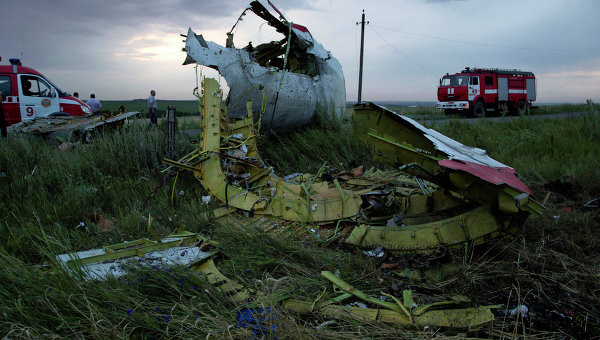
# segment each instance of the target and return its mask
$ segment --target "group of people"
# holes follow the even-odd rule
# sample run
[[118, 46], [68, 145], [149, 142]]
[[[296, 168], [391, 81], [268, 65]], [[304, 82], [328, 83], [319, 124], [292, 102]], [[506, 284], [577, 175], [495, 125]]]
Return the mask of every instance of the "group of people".
[[[155, 96], [157, 91], [151, 89], [147, 102], [150, 115], [150, 127], [153, 124], [157, 125], [157, 104]], [[91, 93], [89, 99], [85, 102], [90, 108], [93, 114], [99, 112], [102, 107], [100, 101], [96, 98], [95, 94]], [[74, 91], [73, 96], [79, 100], [79, 93]]]
[[[102, 107], [102, 106], [99, 100], [96, 97], [94, 93], [90, 94], [90, 98], [86, 101], [84, 102], [90, 107], [91, 111], [91, 114], [95, 114], [99, 112]], [[73, 96], [78, 99], [79, 99], [79, 93], [74, 91]]]
[[[150, 127], [154, 124], [156, 127], [157, 123], [157, 104], [155, 96], [157, 91], [151, 89], [147, 102], [148, 107], [150, 115]], [[2, 103], [4, 98], [2, 93], [0, 90], [0, 134], [3, 138], [7, 136], [7, 126], [3, 110], [3, 106]], [[89, 99], [85, 102], [90, 108], [93, 114], [98, 113], [102, 107], [100, 101], [96, 98], [95, 94], [91, 93]], [[74, 91], [73, 96], [79, 100], [79, 93]], [[125, 111], [122, 105], [119, 111]]]

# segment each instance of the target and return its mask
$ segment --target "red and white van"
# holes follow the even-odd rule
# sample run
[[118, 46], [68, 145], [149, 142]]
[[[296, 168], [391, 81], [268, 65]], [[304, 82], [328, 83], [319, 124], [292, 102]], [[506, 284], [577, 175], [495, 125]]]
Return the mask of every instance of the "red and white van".
[[10, 59], [10, 65], [0, 65], [0, 90], [5, 98], [2, 103], [6, 124], [9, 125], [24, 121], [42, 117], [65, 115], [79, 116], [86, 115], [91, 113], [90, 107], [78, 99], [62, 91], [45, 77], [34, 69], [22, 66], [19, 59]]

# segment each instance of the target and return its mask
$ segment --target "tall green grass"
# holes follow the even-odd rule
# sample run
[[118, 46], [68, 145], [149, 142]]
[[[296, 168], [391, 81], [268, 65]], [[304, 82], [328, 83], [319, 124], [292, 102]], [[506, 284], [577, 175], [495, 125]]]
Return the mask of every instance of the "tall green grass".
[[[413, 288], [417, 297], [419, 292], [449, 295], [466, 294], [483, 304], [503, 303], [512, 286], [525, 280], [524, 264], [533, 269], [539, 256], [563, 260], [556, 252], [578, 251], [574, 244], [580, 240], [559, 227], [560, 223], [576, 224], [578, 232], [595, 225], [591, 217], [556, 220], [548, 216], [533, 225], [539, 234], [527, 240], [535, 250], [547, 248], [549, 253], [529, 253], [527, 261], [519, 257], [519, 248], [501, 242], [493, 249], [509, 249], [499, 265], [497, 255], [472, 255], [468, 261], [461, 253], [455, 256], [477, 268], [433, 287], [413, 285], [377, 268], [385, 261], [428, 266], [430, 261], [419, 257], [403, 256], [374, 259], [364, 256], [360, 249], [339, 245], [325, 246], [308, 235], [294, 232], [293, 226], [278, 232], [265, 233], [252, 225], [260, 222], [238, 218], [234, 225], [222, 224], [211, 218], [211, 207], [201, 203], [201, 196], [207, 194], [192, 174], [184, 173], [167, 181], [144, 206], [144, 200], [163, 178], [161, 161], [164, 150], [161, 130], [134, 123], [129, 129], [108, 133], [94, 140], [90, 145], [76, 144], [73, 150], [59, 151], [57, 143], [47, 142], [35, 137], [21, 136], [0, 140], [0, 275], [0, 334], [9, 338], [156, 338], [227, 337], [250, 338], [249, 330], [236, 328], [236, 312], [245, 307], [272, 307], [278, 321], [276, 334], [267, 334], [267, 338], [433, 337], [454, 334], [408, 330], [391, 325], [338, 321], [316, 318], [299, 318], [278, 308], [277, 301], [286, 296], [315, 300], [325, 292], [331, 293], [331, 285], [319, 275], [321, 270], [338, 271], [341, 278], [372, 296], [379, 296], [383, 290], [398, 295], [392, 288]], [[438, 127], [441, 131], [466, 144], [487, 149], [491, 156], [515, 168], [529, 180], [541, 183], [569, 174], [597, 179], [598, 139], [600, 120], [596, 114], [568, 120], [519, 120], [511, 122], [468, 124], [454, 122]], [[183, 268], [155, 268], [137, 269], [121, 279], [104, 282], [82, 282], [65, 274], [54, 260], [56, 255], [149, 236], [147, 219], [150, 215], [155, 222], [152, 228], [162, 237], [181, 226], [217, 241], [222, 254], [217, 260], [220, 270], [230, 278], [259, 293], [246, 304], [235, 303], [206, 282], [204, 278]], [[362, 165], [371, 167], [369, 147], [356, 140], [348, 129], [337, 123], [322, 122], [302, 130], [261, 140], [262, 157], [282, 175], [294, 172], [315, 172], [325, 163], [341, 169]], [[588, 272], [577, 266], [576, 274], [554, 265], [555, 276], [581, 285]], [[115, 220], [112, 230], [103, 230], [94, 221], [94, 214]], [[182, 155], [196, 147], [183, 138], [178, 141], [178, 152]], [[597, 244], [592, 233], [587, 233], [587, 247]], [[545, 282], [530, 274], [530, 286]], [[516, 270], [520, 276], [516, 279], [504, 270]]]
[[543, 184], [569, 175], [574, 176], [580, 181], [589, 192], [600, 192], [600, 166], [600, 115], [593, 112], [582, 116], [560, 119], [539, 119], [533, 120], [525, 118], [496, 122], [479, 122], [472, 124], [464, 123], [459, 120], [453, 120], [444, 124], [437, 124], [433, 127], [440, 132], [467, 145], [486, 149], [489, 155], [501, 162], [514, 168], [530, 182]]
[[317, 173], [318, 169], [325, 164], [341, 170], [363, 165], [367, 167], [373, 164], [370, 160], [372, 157], [370, 148], [355, 138], [352, 133], [352, 129], [340, 124], [329, 124], [324, 127], [314, 125], [298, 131], [293, 131], [260, 140], [259, 147], [262, 156], [266, 163], [274, 167], [277, 173], [281, 175], [299, 172], [312, 173]]
[[541, 105], [532, 110], [532, 114], [549, 114], [571, 112], [583, 112], [596, 111], [596, 112], [600, 110], [600, 104], [595, 104], [591, 101], [586, 104], [569, 104], [547, 105]]
[[[236, 311], [241, 307], [209, 285], [201, 275], [192, 274], [184, 268], [137, 269], [123, 279], [104, 282], [81, 282], [65, 274], [53, 258], [58, 254], [88, 249], [149, 236], [147, 219], [150, 215], [155, 222], [152, 228], [163, 236], [182, 226], [191, 231], [201, 233], [220, 243], [225, 257], [218, 261], [222, 271], [235, 280], [263, 293], [254, 305], [276, 307], [277, 296], [307, 297], [322, 292], [324, 281], [319, 275], [320, 270], [339, 270], [350, 281], [367, 288], [375, 276], [375, 266], [358, 251], [338, 252], [291, 233], [286, 240], [272, 234], [266, 234], [251, 226], [246, 227], [223, 225], [211, 219], [210, 207], [201, 203], [201, 196], [206, 194], [197, 180], [190, 173], [182, 173], [157, 190], [147, 206], [143, 205], [144, 200], [162, 179], [163, 138], [159, 129], [133, 124], [130, 128], [100, 136], [89, 145], [77, 144], [71, 150], [59, 151], [57, 142], [48, 142], [33, 136], [16, 136], [0, 140], [0, 247], [0, 316], [0, 332], [3, 336], [44, 338], [61, 337], [92, 338], [123, 337], [203, 337], [209, 333], [220, 339], [234, 333], [243, 338], [251, 336], [247, 330], [233, 328]], [[287, 321], [280, 326], [278, 335], [311, 333], [282, 311], [278, 319]], [[111, 230], [102, 230], [93, 217], [100, 215], [115, 222]], [[196, 147], [181, 139], [178, 149], [181, 156]]]

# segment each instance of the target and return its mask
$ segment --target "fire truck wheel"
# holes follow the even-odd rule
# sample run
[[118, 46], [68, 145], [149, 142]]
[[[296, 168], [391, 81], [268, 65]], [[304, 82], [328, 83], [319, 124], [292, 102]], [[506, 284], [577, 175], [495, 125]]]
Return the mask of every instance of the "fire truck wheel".
[[527, 110], [527, 106], [524, 100], [519, 100], [517, 104], [517, 110], [516, 110], [518, 115], [521, 116], [525, 114]]
[[475, 104], [472, 114], [477, 118], [481, 118], [485, 116], [485, 108], [483, 102], [479, 101]]

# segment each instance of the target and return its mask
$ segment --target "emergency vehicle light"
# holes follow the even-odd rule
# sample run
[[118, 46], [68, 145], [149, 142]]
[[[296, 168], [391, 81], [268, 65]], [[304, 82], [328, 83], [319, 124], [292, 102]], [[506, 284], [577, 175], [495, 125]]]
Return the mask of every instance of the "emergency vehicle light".
[[10, 58], [9, 61], [11, 65], [21, 66], [22, 65], [19, 58]]

